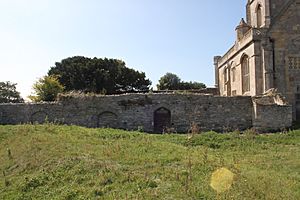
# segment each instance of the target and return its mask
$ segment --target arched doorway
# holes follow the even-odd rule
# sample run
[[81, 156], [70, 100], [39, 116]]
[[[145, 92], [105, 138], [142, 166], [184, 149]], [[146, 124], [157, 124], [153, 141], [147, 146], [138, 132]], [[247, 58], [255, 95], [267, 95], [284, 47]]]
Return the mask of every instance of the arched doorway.
[[48, 120], [48, 115], [47, 113], [42, 111], [37, 111], [39, 112], [36, 112], [31, 115], [31, 120], [30, 118], [31, 123], [42, 124], [48, 121], [49, 119]]
[[300, 93], [298, 94], [296, 94], [296, 118], [297, 122], [300, 122]]
[[98, 120], [97, 127], [102, 128], [118, 128], [118, 117], [115, 113], [107, 111], [105, 112], [104, 112], [99, 115], [98, 116]]
[[171, 114], [170, 110], [167, 109], [163, 107], [162, 107], [158, 109], [154, 112], [154, 132], [157, 133], [163, 133], [165, 129], [171, 126]]

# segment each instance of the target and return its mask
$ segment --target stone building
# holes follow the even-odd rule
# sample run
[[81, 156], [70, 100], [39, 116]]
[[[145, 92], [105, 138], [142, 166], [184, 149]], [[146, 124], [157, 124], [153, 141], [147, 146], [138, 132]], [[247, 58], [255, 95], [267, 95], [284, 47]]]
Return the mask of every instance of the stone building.
[[246, 20], [242, 19], [236, 29], [237, 36], [235, 44], [222, 56], [214, 56], [216, 86], [219, 90], [221, 96], [235, 96], [239, 95], [250, 96], [256, 96], [261, 95], [272, 88], [276, 88], [278, 92], [282, 94], [293, 107], [293, 119], [299, 121], [300, 119], [300, 0], [248, 0], [246, 7], [247, 12]]

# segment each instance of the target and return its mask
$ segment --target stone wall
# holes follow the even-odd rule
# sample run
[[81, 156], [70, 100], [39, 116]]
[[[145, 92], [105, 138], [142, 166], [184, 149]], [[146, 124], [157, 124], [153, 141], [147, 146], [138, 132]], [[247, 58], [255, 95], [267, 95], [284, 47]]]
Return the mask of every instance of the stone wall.
[[258, 130], [263, 131], [261, 132], [268, 131], [275, 131], [280, 129], [284, 129], [291, 126], [291, 122], [293, 121], [293, 115], [292, 117], [293, 110], [291, 105], [288, 105], [281, 101], [278, 101], [278, 96], [263, 96], [261, 97], [253, 97], [253, 127]]
[[[254, 108], [252, 98], [243, 96], [231, 97], [224, 97], [208, 95], [192, 94], [126, 94], [128, 95], [108, 96], [77, 96], [79, 97], [67, 96], [63, 97], [59, 102], [53, 103], [31, 104], [4, 104], [0, 105], [0, 124], [41, 123], [46, 121], [67, 124], [71, 124], [89, 127], [107, 127], [131, 130], [143, 129], [148, 132], [162, 132], [162, 126], [167, 126], [173, 130], [179, 132], [187, 132], [192, 123], [198, 124], [201, 130], [214, 130], [218, 131], [239, 129], [239, 131], [253, 127], [253, 119], [258, 126], [263, 126], [268, 121], [263, 121], [263, 118], [273, 115], [278, 117], [289, 114], [290, 110], [284, 107], [272, 107], [272, 105], [257, 107], [256, 112], [257, 118], [253, 117]], [[283, 128], [278, 125], [286, 127], [291, 125], [289, 118], [281, 117], [282, 123], [278, 124], [270, 124], [267, 128], [276, 129]]]

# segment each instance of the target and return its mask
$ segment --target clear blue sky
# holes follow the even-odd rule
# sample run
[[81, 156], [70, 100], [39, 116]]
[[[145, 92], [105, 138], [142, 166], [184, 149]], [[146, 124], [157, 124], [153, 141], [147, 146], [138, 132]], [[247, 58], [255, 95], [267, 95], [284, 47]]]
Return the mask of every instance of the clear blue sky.
[[235, 28], [241, 18], [245, 16], [245, 8], [246, 0], [108, 0], [0, 0], [0, 81], [10, 81], [18, 83], [18, 89], [24, 97], [30, 94], [32, 84], [40, 77], [44, 76], [54, 63], [68, 57], [79, 55], [90, 57], [109, 58], [116, 58], [124, 60], [128, 67], [146, 72], [146, 76], [156, 85], [159, 78], [167, 72], [176, 73], [182, 80], [202, 82], [209, 86], [214, 86], [213, 55], [223, 55], [232, 46], [235, 39]]

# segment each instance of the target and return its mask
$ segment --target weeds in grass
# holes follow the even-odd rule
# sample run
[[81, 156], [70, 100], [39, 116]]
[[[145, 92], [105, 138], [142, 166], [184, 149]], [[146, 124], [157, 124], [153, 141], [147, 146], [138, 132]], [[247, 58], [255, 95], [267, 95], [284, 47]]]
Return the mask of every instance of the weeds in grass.
[[188, 136], [187, 137], [187, 160], [186, 173], [185, 188], [185, 192], [186, 194], [190, 193], [190, 186], [192, 183], [192, 176], [193, 178], [192, 169], [192, 148], [191, 141], [195, 135], [200, 133], [200, 129], [198, 125], [194, 122], [192, 122], [189, 132]]
[[193, 122], [192, 122], [189, 129], [189, 133], [193, 135], [200, 134], [201, 132], [200, 128], [197, 123]]
[[144, 132], [144, 127], [142, 126], [138, 126], [137, 131], [140, 132]]
[[176, 129], [172, 127], [165, 127], [163, 130], [163, 134], [175, 134], [176, 133]]
[[251, 129], [249, 129], [243, 132], [243, 135], [248, 139], [253, 140], [259, 135], [257, 131], [253, 128]]
[[[187, 135], [152, 135], [109, 129], [88, 129], [72, 126], [57, 126], [53, 124], [40, 125], [0, 126], [0, 144], [6, 148], [0, 148], [0, 170], [4, 173], [0, 177], [0, 199], [146, 199], [252, 199], [299, 199], [299, 175], [297, 171], [299, 167], [300, 143], [300, 131], [292, 131], [285, 134], [277, 134], [259, 135], [251, 130], [243, 134], [238, 131], [228, 134], [219, 134], [212, 132], [197, 134], [201, 131], [192, 131]], [[210, 186], [210, 178], [213, 172], [225, 166], [235, 174], [234, 182], [230, 190], [217, 195]], [[9, 159], [7, 147], [11, 149], [13, 160]]]
[[13, 159], [12, 154], [10, 148], [7, 148], [7, 155], [9, 160], [12, 160]]
[[208, 148], [206, 147], [204, 147], [203, 154], [203, 163], [205, 166], [208, 162]]
[[4, 179], [4, 183], [5, 187], [8, 187], [10, 184], [11, 183], [7, 180], [5, 171], [2, 171], [2, 172]]
[[230, 134], [235, 138], [240, 138], [241, 134], [241, 131], [237, 129], [238, 130], [236, 130], [231, 133]]

